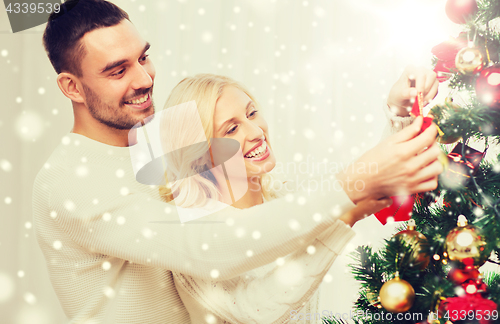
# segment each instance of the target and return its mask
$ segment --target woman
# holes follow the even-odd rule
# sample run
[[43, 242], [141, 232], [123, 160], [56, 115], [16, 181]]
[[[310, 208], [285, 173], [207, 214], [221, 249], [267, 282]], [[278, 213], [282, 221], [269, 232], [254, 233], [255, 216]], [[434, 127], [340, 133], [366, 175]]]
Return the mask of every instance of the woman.
[[[279, 181], [269, 173], [275, 166], [276, 162], [268, 132], [268, 128], [256, 100], [244, 86], [227, 77], [208, 74], [201, 74], [181, 81], [173, 90], [167, 101], [161, 118], [162, 136], [164, 152], [169, 152], [166, 156], [168, 185], [159, 190], [167, 200], [174, 200], [177, 206], [202, 210], [210, 210], [224, 208], [248, 208], [287, 194], [286, 182]], [[267, 265], [226, 281], [209, 280], [203, 280], [174, 272], [174, 280], [180, 296], [190, 314], [192, 323], [280, 323], [287, 322], [310, 323], [321, 323], [321, 315], [317, 308], [318, 287], [334, 260], [354, 234], [350, 227], [357, 221], [391, 204], [390, 199], [360, 202], [355, 209], [344, 215], [328, 230], [323, 233], [313, 242], [304, 242], [303, 249]], [[235, 235], [245, 235], [245, 229], [235, 229]], [[289, 224], [292, 230], [301, 224]], [[217, 140], [227, 140], [216, 146]], [[258, 239], [258, 233], [253, 232], [254, 239]], [[252, 257], [252, 251], [247, 251], [247, 256]], [[237, 143], [237, 150], [230, 143]]]

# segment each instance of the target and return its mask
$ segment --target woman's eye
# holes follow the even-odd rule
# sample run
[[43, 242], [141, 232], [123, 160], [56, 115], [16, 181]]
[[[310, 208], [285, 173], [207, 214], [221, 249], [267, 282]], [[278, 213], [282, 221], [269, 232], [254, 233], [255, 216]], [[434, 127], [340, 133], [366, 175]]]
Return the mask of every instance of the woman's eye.
[[143, 56], [140, 60], [142, 62], [146, 61], [146, 59], [147, 59], [149, 55], [147, 55]]
[[228, 130], [226, 134], [230, 134], [234, 133], [237, 127], [238, 126], [235, 126], [233, 127], [229, 130]]
[[249, 115], [249, 117], [253, 117], [258, 111], [259, 110], [256, 110], [252, 111]]

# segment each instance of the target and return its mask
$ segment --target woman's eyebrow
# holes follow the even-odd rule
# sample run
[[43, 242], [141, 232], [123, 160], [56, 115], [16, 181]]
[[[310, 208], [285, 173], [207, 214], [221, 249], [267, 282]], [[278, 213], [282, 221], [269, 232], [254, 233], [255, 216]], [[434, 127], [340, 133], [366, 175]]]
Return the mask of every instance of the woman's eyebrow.
[[237, 121], [237, 118], [234, 117], [230, 119], [225, 121], [219, 128], [218, 131], [219, 133], [224, 127], [225, 126], [234, 122]]
[[[224, 126], [225, 126], [232, 123], [237, 121], [237, 118], [234, 117], [226, 121], [218, 128], [218, 132], [220, 132]], [[254, 101], [250, 100], [247, 105], [245, 109], [246, 110], [248, 110], [251, 105], [253, 102]]]

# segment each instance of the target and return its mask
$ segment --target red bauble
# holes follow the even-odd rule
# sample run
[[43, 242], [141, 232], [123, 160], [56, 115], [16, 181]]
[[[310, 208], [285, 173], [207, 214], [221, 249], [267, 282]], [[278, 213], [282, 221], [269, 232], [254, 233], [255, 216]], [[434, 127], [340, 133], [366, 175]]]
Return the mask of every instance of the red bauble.
[[466, 22], [466, 20], [477, 13], [478, 8], [477, 4], [475, 0], [448, 0], [446, 4], [445, 10], [447, 15], [449, 19], [458, 24], [462, 24]]
[[457, 53], [463, 48], [467, 47], [467, 35], [465, 32], [461, 32], [457, 38], [450, 37], [450, 39], [437, 45], [433, 47], [431, 51], [433, 55], [437, 58], [437, 61], [434, 70], [436, 72], [438, 81], [441, 82], [445, 81], [449, 79], [455, 68], [455, 61]]
[[488, 106], [492, 108], [500, 108], [500, 65], [496, 65], [483, 69], [480, 74], [476, 80], [476, 85], [475, 87], [477, 99], [483, 104]]
[[478, 270], [475, 268], [473, 264], [474, 262], [472, 258], [467, 258], [461, 261], [465, 265], [465, 269], [454, 268], [449, 272], [448, 277], [449, 280], [458, 285], [462, 284], [468, 280], [472, 279], [474, 280], [478, 278], [480, 274]]
[[[451, 297], [447, 298], [440, 303], [439, 312], [440, 317], [443, 317], [443, 315], [448, 314], [447, 319], [454, 321], [467, 320], [467, 316], [471, 311], [471, 314], [482, 314], [481, 318], [478, 316], [473, 318], [477, 319], [480, 324], [490, 324], [494, 322], [492, 315], [497, 309], [497, 304], [491, 300], [483, 298], [481, 294], [468, 294], [458, 297]], [[485, 314], [491, 315], [486, 318]]]

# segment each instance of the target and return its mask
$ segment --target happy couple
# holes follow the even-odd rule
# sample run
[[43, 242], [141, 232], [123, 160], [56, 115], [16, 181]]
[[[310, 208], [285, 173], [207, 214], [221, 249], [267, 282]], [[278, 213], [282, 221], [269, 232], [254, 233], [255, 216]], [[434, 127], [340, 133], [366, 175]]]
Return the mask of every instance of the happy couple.
[[[43, 38], [44, 46], [57, 75], [57, 84], [64, 95], [71, 100], [74, 114], [73, 128], [63, 139], [38, 174], [33, 189], [34, 223], [38, 241], [46, 259], [52, 284], [70, 323], [289, 323], [291, 311], [315, 313], [319, 285], [337, 256], [355, 234], [351, 227], [358, 221], [392, 203], [388, 197], [401, 193], [416, 193], [435, 189], [442, 167], [436, 159], [440, 151], [435, 141], [437, 130], [432, 126], [419, 135], [422, 118], [410, 118], [406, 108], [418, 90], [428, 102], [437, 94], [437, 82], [434, 72], [408, 67], [392, 88], [385, 108], [393, 134], [362, 156], [356, 163], [377, 163], [377, 174], [356, 173], [353, 167], [335, 176], [340, 182], [363, 181], [365, 189], [360, 192], [345, 186], [342, 191], [322, 192], [310, 196], [304, 191], [291, 192], [275, 186], [277, 180], [269, 173], [276, 165], [272, 139], [258, 100], [241, 83], [224, 76], [202, 74], [183, 79], [171, 92], [160, 117], [166, 116], [176, 108], [193, 101], [195, 109], [184, 109], [172, 118], [160, 118], [165, 152], [179, 152], [167, 155], [166, 185], [153, 186], [137, 182], [131, 153], [142, 133], [135, 125], [151, 120], [155, 110], [152, 98], [155, 70], [148, 53], [150, 44], [141, 37], [125, 12], [112, 3], [101, 0], [68, 0], [62, 6], [64, 10], [50, 16]], [[239, 144], [240, 157], [235, 163], [245, 176], [230, 176], [232, 170], [214, 162], [213, 147], [193, 146], [189, 149], [174, 150], [209, 139], [227, 139]], [[193, 222], [180, 223], [179, 212], [203, 209], [210, 202], [221, 203], [228, 206]], [[236, 197], [234, 188], [247, 188]], [[416, 86], [411, 89], [409, 79], [414, 79]], [[321, 323], [321, 318], [314, 318], [310, 323]]]

